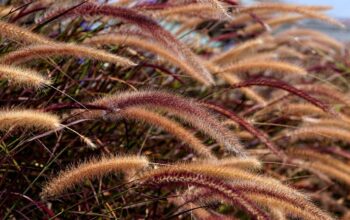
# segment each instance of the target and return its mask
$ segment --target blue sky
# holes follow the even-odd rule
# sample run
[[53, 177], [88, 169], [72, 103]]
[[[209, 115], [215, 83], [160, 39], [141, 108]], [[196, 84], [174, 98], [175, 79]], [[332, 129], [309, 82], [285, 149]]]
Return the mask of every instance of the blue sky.
[[350, 18], [350, 0], [284, 0], [287, 2], [299, 4], [312, 5], [329, 5], [333, 6], [334, 9], [333, 10], [328, 12], [328, 14], [334, 17], [341, 18]]

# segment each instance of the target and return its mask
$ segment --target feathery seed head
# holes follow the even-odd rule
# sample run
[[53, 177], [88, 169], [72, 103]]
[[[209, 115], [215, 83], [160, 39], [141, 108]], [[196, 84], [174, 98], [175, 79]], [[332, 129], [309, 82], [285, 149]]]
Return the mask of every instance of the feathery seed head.
[[[132, 92], [126, 92], [113, 96], [111, 96], [97, 100], [91, 104], [105, 106], [111, 109], [126, 109], [132, 107], [158, 107], [174, 114], [198, 129], [209, 135], [221, 144], [226, 147], [227, 150], [243, 157], [246, 156], [242, 146], [235, 135], [234, 135], [217, 119], [211, 114], [200, 106], [195, 100], [188, 99], [169, 93], [157, 91], [136, 91]], [[104, 111], [92, 111], [86, 112], [82, 111], [78, 111], [79, 117], [86, 118], [106, 117], [110, 116], [115, 117], [115, 112], [111, 112], [114, 114], [109, 114]]]
[[1, 58], [0, 62], [6, 64], [19, 64], [38, 58], [45, 58], [53, 56], [72, 56], [80, 58], [89, 58], [121, 65], [126, 67], [135, 66], [136, 64], [129, 59], [112, 54], [105, 51], [85, 46], [82, 46], [70, 43], [56, 43], [54, 44], [41, 44], [24, 47], [9, 53], [5, 55]]
[[38, 34], [36, 34], [25, 28], [12, 24], [2, 21], [0, 21], [0, 31], [1, 29], [0, 35], [11, 40], [16, 41], [22, 42], [28, 44], [49, 44], [53, 42], [49, 39], [45, 37]]
[[91, 180], [105, 176], [108, 174], [112, 174], [118, 172], [122, 172], [126, 173], [143, 169], [147, 167], [149, 163], [147, 157], [133, 156], [114, 156], [112, 157], [104, 157], [97, 159], [91, 159], [90, 161], [79, 164], [78, 165], [60, 173], [59, 176], [54, 178], [45, 185], [41, 194], [43, 197], [54, 196], [59, 195], [83, 182], [85, 179]]
[[24, 87], [30, 87], [39, 88], [45, 85], [49, 85], [51, 84], [50, 80], [40, 75], [40, 74], [33, 70], [16, 67], [0, 64], [0, 77], [7, 79], [10, 83], [15, 84], [17, 84]]
[[17, 110], [0, 110], [0, 130], [7, 130], [11, 128], [37, 129], [42, 130], [52, 130], [56, 129], [60, 127], [60, 121], [58, 117], [52, 114], [37, 111], [33, 110]]

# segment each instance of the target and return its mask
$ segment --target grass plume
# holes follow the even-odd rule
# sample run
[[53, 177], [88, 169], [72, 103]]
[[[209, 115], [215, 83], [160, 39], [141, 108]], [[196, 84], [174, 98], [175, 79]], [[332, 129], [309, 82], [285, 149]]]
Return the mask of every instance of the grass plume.
[[[259, 94], [255, 91], [249, 88], [248, 88], [242, 87], [244, 88], [240, 88], [240, 89], [246, 96], [260, 104], [264, 106], [265, 106], [267, 102], [264, 98], [264, 97]], [[240, 82], [241, 82], [241, 80], [239, 76], [232, 74], [228, 72], [222, 72], [219, 74], [217, 75], [227, 82], [231, 85], [234, 85]], [[207, 65], [209, 69], [213, 71], [213, 73], [218, 72], [220, 72], [220, 71], [219, 67], [218, 67], [211, 62], [207, 62]]]
[[295, 74], [303, 76], [305, 76], [307, 73], [305, 69], [295, 65], [285, 62], [281, 61], [265, 60], [249, 60], [247, 61], [240, 61], [224, 67], [219, 70], [219, 74], [222, 72], [228, 72], [232, 74], [236, 74], [245, 72], [260, 71], [258, 72], [265, 71], [272, 71], [276, 73], [283, 74]]
[[112, 174], [118, 172], [122, 172], [127, 173], [133, 171], [142, 169], [148, 167], [148, 161], [145, 157], [133, 156], [115, 156], [111, 157], [103, 157], [99, 159], [92, 159], [89, 161], [85, 162], [61, 172], [58, 176], [49, 181], [43, 188], [41, 195], [44, 197], [55, 196], [59, 195], [72, 188], [82, 183], [85, 179], [91, 180], [105, 176], [108, 174]]
[[[245, 156], [244, 149], [236, 137], [217, 120], [213, 115], [206, 111], [195, 101], [190, 99], [186, 99], [179, 96], [164, 92], [156, 91], [137, 91], [133, 92], [126, 92], [100, 99], [90, 103], [94, 105], [104, 106], [112, 110], [113, 114], [118, 111], [126, 109], [130, 107], [156, 107], [160, 109], [163, 109], [174, 114], [188, 123], [207, 134], [221, 144], [228, 150], [235, 153], [240, 156]], [[80, 114], [80, 117], [87, 118], [108, 117], [108, 112], [104, 111], [95, 111], [91, 112], [87, 112]], [[109, 116], [114, 117], [110, 113]]]
[[326, 139], [336, 141], [343, 141], [349, 143], [350, 143], [350, 131], [346, 129], [341, 128], [324, 126], [320, 125], [313, 125], [311, 126], [307, 126], [301, 127], [293, 131], [288, 132], [285, 134], [288, 138], [289, 136], [293, 142], [300, 140], [319, 140]]
[[[258, 177], [254, 177], [248, 181], [240, 180], [237, 175], [240, 172], [236, 169], [213, 168], [205, 165], [183, 164], [159, 169], [151, 172], [152, 175], [161, 176], [165, 174], [169, 174], [169, 179], [172, 172], [176, 178], [178, 173], [183, 173], [188, 172], [186, 176], [190, 176], [193, 174], [200, 176], [202, 175], [221, 180], [231, 180], [230, 185], [236, 190], [247, 196], [255, 201], [255, 197], [264, 198], [266, 200], [270, 200], [280, 201], [281, 205], [288, 208], [289, 213], [299, 217], [305, 217], [308, 219], [331, 219], [331, 217], [317, 208], [306, 199], [298, 192], [277, 182], [273, 181], [270, 182], [265, 179], [264, 184], [253, 181], [258, 179]], [[176, 182], [180, 184], [183, 178], [179, 178]], [[259, 201], [259, 204], [270, 204]], [[254, 176], [250, 174], [244, 177], [252, 176]], [[295, 210], [299, 212], [294, 213]]]
[[218, 195], [230, 203], [235, 205], [247, 212], [253, 219], [262, 220], [266, 220], [270, 219], [267, 214], [257, 207], [254, 203], [247, 199], [246, 199], [244, 195], [240, 193], [228, 184], [224, 182], [219, 179], [203, 174], [194, 173], [189, 171], [181, 170], [163, 169], [159, 169], [154, 172], [150, 172], [145, 174], [141, 176], [142, 182], [143, 185], [160, 186], [175, 185], [179, 186], [183, 185], [187, 185], [199, 187], [207, 189]]
[[14, 24], [9, 23], [2, 21], [0, 21], [0, 27], [1, 31], [0, 36], [4, 37], [13, 41], [17, 41], [20, 42], [27, 44], [49, 44], [53, 42], [53, 41], [45, 37], [35, 33], [27, 29]]
[[330, 24], [343, 28], [344, 28], [344, 25], [340, 22], [317, 11], [305, 8], [303, 5], [284, 4], [278, 3], [263, 3], [259, 4], [254, 5], [241, 8], [238, 9], [239, 13], [248, 13], [267, 10], [270, 11], [281, 12], [296, 13], [301, 14], [307, 17], [323, 21]]
[[257, 39], [249, 40], [236, 46], [231, 48], [226, 51], [219, 54], [211, 58], [211, 62], [219, 64], [228, 63], [236, 60], [240, 58], [242, 55], [247, 54], [253, 53], [264, 43], [264, 39], [260, 38]]
[[175, 54], [165, 48], [161, 45], [160, 45], [155, 41], [151, 39], [147, 39], [137, 36], [133, 35], [131, 36], [126, 33], [125, 34], [121, 33], [116, 33], [112, 34], [108, 34], [94, 37], [86, 40], [84, 43], [92, 45], [126, 45], [131, 46], [137, 48], [141, 48], [148, 52], [152, 52], [157, 55], [163, 58], [168, 62], [178, 67], [185, 72], [197, 80], [201, 82], [206, 85], [210, 85], [212, 78], [205, 75], [201, 72], [194, 66], [186, 60], [178, 59]]
[[295, 16], [291, 16], [287, 15], [285, 16], [283, 16], [275, 18], [268, 19], [265, 23], [265, 25], [269, 28], [266, 28], [259, 23], [253, 24], [246, 27], [241, 31], [243, 35], [251, 35], [257, 33], [259, 33], [267, 29], [268, 31], [272, 31], [270, 30], [272, 27], [276, 27], [281, 25], [293, 23], [300, 20], [304, 19], [304, 16], [298, 16], [300, 15]]
[[[179, 55], [180, 59], [185, 60], [192, 63], [193, 66], [196, 66], [197, 70], [202, 74], [209, 80], [209, 84], [213, 84], [214, 82], [211, 75], [202, 63], [196, 58], [191, 50], [185, 45], [179, 41], [169, 32], [164, 29], [156, 22], [150, 18], [141, 14], [134, 10], [115, 6], [107, 5], [100, 5], [92, 3], [85, 3], [65, 13], [64, 12], [64, 16], [74, 16], [78, 15], [91, 16], [109, 16], [117, 18], [121, 20], [135, 25], [152, 36], [156, 40], [162, 42], [163, 46], [170, 49]], [[58, 8], [56, 11], [52, 11], [48, 17], [43, 17], [42, 20], [47, 20], [60, 14], [67, 9]]]
[[1, 57], [1, 62], [5, 64], [19, 64], [30, 61], [34, 59], [43, 58], [47, 58], [53, 56], [72, 56], [80, 58], [87, 58], [94, 59], [106, 62], [110, 62], [119, 65], [128, 67], [137, 65], [127, 58], [119, 56], [100, 50], [84, 46], [74, 44], [60, 43], [55, 44], [42, 44], [25, 47], [19, 49], [9, 53]]
[[213, 8], [211, 4], [205, 3], [191, 3], [189, 4], [173, 5], [157, 10], [150, 10], [150, 15], [152, 16], [165, 18], [171, 16], [171, 17], [178, 16], [182, 16], [193, 15], [196, 13], [205, 11], [205, 13], [210, 14], [218, 14], [218, 10], [215, 10], [215, 8]]
[[52, 130], [56, 129], [60, 127], [60, 122], [59, 118], [55, 115], [48, 113], [32, 110], [20, 110], [13, 109], [9, 110], [0, 110], [0, 130], [7, 130], [11, 128], [22, 129], [46, 130]]
[[283, 158], [286, 158], [286, 156], [282, 150], [278, 148], [275, 144], [268, 139], [268, 135], [265, 133], [256, 128], [244, 119], [232, 112], [218, 105], [209, 103], [203, 103], [203, 106], [208, 107], [208, 108], [216, 111], [224, 115], [235, 122], [241, 126], [249, 132], [256, 137], [270, 149], [272, 153], [273, 153]]
[[257, 159], [252, 157], [243, 158], [231, 157], [225, 157], [227, 158], [222, 158], [218, 160], [213, 161], [211, 160], [203, 160], [202, 164], [210, 163], [216, 166], [231, 167], [233, 168], [246, 170], [250, 171], [261, 170], [263, 166], [261, 162]]
[[293, 147], [294, 148], [292, 148], [288, 150], [288, 154], [291, 155], [300, 159], [301, 158], [311, 162], [313, 161], [317, 161], [325, 165], [328, 165], [338, 170], [339, 171], [347, 174], [350, 175], [350, 172], [349, 165], [340, 160], [337, 159], [330, 155], [324, 154], [320, 151], [316, 151], [316, 150]]
[[268, 86], [285, 90], [286, 91], [297, 96], [306, 100], [321, 109], [325, 112], [335, 115], [336, 115], [336, 113], [332, 111], [328, 105], [317, 99], [309, 95], [305, 92], [302, 90], [296, 88], [282, 81], [274, 79], [258, 78], [259, 79], [248, 80], [237, 84], [235, 87], [241, 87], [258, 85], [259, 86]]
[[292, 37], [303, 38], [308, 37], [313, 40], [320, 43], [325, 45], [329, 45], [332, 48], [340, 52], [344, 49], [344, 44], [333, 38], [319, 31], [312, 30], [308, 29], [299, 28], [295, 28], [290, 30], [283, 32], [277, 36], [277, 38], [282, 37]]
[[44, 77], [37, 72], [33, 70], [16, 67], [2, 64], [0, 64], [0, 77], [7, 80], [12, 84], [17, 85], [24, 87], [28, 87], [39, 88], [43, 87], [45, 85], [49, 85], [51, 84], [50, 80]]
[[135, 120], [140, 120], [162, 128], [168, 132], [172, 134], [180, 140], [186, 143], [193, 152], [197, 155], [201, 157], [215, 159], [215, 157], [205, 145], [188, 130], [176, 122], [165, 117], [161, 115], [148, 110], [135, 107], [137, 108], [128, 108], [117, 113], [120, 114], [124, 117]]

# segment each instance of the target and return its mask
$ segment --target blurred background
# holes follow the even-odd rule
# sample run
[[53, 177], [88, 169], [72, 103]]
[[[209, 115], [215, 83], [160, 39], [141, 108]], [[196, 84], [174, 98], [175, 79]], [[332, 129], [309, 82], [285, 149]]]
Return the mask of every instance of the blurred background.
[[333, 7], [333, 9], [325, 13], [342, 21], [347, 27], [346, 29], [340, 29], [333, 26], [330, 26], [323, 23], [312, 20], [307, 20], [300, 23], [299, 22], [300, 26], [316, 29], [326, 33], [339, 40], [348, 42], [350, 39], [350, 0], [254, 0], [241, 0], [241, 2], [249, 4], [253, 2], [282, 2], [298, 4], [307, 5], [329, 5]]
[[328, 14], [334, 17], [338, 18], [345, 19], [350, 17], [350, 10], [349, 12], [350, 6], [350, 1], [348, 0], [287, 0], [283, 2], [310, 5], [317, 5], [315, 4], [324, 5], [329, 5], [333, 6], [333, 10], [329, 11]]
[[338, 29], [327, 25], [322, 24], [318, 22], [307, 21], [304, 25], [309, 27], [312, 28], [316, 28], [326, 32], [330, 35], [340, 40], [346, 41], [350, 41], [350, 1], [348, 0], [285, 0], [284, 2], [299, 4], [312, 5], [329, 5], [333, 6], [333, 9], [327, 12], [327, 14], [333, 17], [340, 19], [343, 23], [347, 25], [347, 29], [345, 30]]

